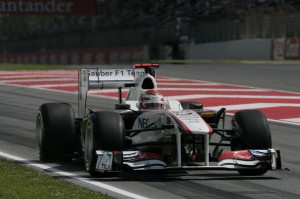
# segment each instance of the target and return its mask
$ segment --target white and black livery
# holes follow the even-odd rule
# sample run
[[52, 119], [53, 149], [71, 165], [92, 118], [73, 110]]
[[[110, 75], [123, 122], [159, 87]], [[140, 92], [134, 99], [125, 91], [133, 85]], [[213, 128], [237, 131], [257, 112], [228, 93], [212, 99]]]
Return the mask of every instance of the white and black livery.
[[[157, 84], [155, 78], [155, 70], [160, 66], [156, 64], [135, 64], [132, 69], [110, 69], [92, 68], [79, 70], [79, 91], [78, 116], [77, 118], [71, 105], [64, 103], [48, 103], [40, 105], [36, 126], [38, 148], [41, 161], [70, 160], [74, 158], [83, 158], [86, 170], [93, 176], [115, 176], [125, 168], [136, 170], [175, 170], [180, 169], [187, 170], [192, 169], [199, 170], [203, 169], [218, 170], [235, 170], [244, 175], [261, 175], [272, 169], [281, 169], [280, 151], [272, 148], [271, 133], [267, 120], [262, 112], [258, 110], [245, 110], [235, 113], [232, 119], [230, 129], [224, 129], [225, 109], [223, 108], [218, 111], [205, 110], [202, 104], [195, 102], [183, 102], [171, 100], [158, 94]], [[90, 89], [119, 89], [119, 100], [113, 111], [95, 111], [86, 108], [87, 94]], [[129, 89], [126, 99], [122, 100], [122, 89]], [[217, 135], [220, 139], [216, 142], [212, 141], [212, 135]], [[160, 106], [145, 106], [151, 102], [158, 104]]]

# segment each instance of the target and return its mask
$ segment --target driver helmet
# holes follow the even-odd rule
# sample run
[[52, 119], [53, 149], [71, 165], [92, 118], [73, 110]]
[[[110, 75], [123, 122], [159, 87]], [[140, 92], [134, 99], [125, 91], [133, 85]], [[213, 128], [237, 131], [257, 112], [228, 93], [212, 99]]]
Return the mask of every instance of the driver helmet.
[[148, 90], [141, 94], [139, 101], [139, 108], [142, 109], [164, 109], [165, 107], [165, 102], [163, 96], [156, 90]]

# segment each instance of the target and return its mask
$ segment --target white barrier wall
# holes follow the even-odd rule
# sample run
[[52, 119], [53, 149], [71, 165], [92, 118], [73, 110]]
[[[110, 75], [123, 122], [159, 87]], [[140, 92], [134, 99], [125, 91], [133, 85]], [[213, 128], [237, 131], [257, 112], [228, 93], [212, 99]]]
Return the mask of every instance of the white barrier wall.
[[186, 52], [186, 59], [196, 59], [219, 60], [271, 60], [271, 39], [254, 39], [252, 40], [240, 40], [223, 42], [211, 43], [192, 45], [188, 46]]

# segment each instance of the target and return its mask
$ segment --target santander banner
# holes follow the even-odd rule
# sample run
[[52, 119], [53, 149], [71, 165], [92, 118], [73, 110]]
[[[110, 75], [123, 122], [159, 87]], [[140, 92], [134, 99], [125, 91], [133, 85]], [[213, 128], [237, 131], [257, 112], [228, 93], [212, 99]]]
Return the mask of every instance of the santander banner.
[[0, 0], [0, 14], [55, 14], [70, 15], [94, 15], [96, 11], [96, 0]]
[[283, 60], [300, 59], [300, 37], [290, 37], [288, 38], [274, 38], [272, 39], [271, 48], [271, 59], [276, 60]]

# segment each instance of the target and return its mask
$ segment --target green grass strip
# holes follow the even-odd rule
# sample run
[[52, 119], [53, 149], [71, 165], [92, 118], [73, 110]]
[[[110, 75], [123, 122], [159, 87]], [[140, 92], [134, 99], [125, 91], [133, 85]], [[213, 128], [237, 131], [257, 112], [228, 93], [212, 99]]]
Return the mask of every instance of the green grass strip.
[[44, 174], [38, 171], [11, 161], [0, 158], [0, 198], [7, 199], [69, 199], [112, 199], [111, 197], [95, 192], [74, 184], [68, 182], [63, 180], [57, 179], [49, 175]]

